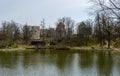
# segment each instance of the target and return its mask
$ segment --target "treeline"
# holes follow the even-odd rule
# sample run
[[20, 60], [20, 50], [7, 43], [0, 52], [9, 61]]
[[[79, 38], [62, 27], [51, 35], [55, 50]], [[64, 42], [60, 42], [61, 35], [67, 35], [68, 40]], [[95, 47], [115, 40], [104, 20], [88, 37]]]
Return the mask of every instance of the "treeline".
[[[72, 20], [72, 19], [68, 17], [64, 17], [59, 20], [58, 21], [56, 31], [56, 37], [59, 42], [61, 41], [62, 42], [63, 40], [63, 44], [65, 41], [67, 45], [67, 41], [69, 43], [70, 40], [71, 44], [74, 43], [77, 45], [75, 46], [83, 46], [94, 45], [99, 44], [101, 48], [102, 47], [105, 45], [107, 45], [107, 48], [110, 48], [111, 44], [111, 42], [115, 44], [120, 38], [120, 26], [118, 22], [120, 21], [117, 21], [109, 17], [111, 16], [107, 15], [106, 15], [102, 13], [97, 13], [95, 19], [93, 20], [88, 19], [88, 20], [80, 22], [81, 23], [73, 24], [74, 20]], [[73, 28], [76, 27], [75, 29]]]
[[[83, 46], [94, 45], [99, 44], [101, 48], [102, 47], [105, 45], [107, 45], [107, 48], [109, 48], [112, 46], [110, 45], [117, 47], [119, 47], [120, 45], [120, 1], [118, 0], [107, 0], [109, 1], [103, 0], [91, 0], [91, 1], [93, 4], [95, 8], [94, 11], [95, 9], [94, 16], [95, 16], [94, 20], [89, 20], [83, 21], [77, 24], [75, 31], [77, 31], [76, 36], [74, 35], [71, 36], [71, 41], [72, 39], [71, 43], [76, 43], [76, 46], [78, 43], [78, 46]], [[72, 23], [73, 21], [73, 20], [69, 18], [61, 18], [60, 21], [61, 19], [60, 23], [61, 21], [65, 26], [65, 30], [67, 30], [67, 26], [69, 26], [71, 21]], [[68, 39], [66, 33], [64, 37], [67, 38], [65, 41], [69, 41], [69, 39]], [[69, 33], [68, 36], [69, 37], [70, 37]], [[72, 27], [69, 28], [72, 29]], [[69, 30], [68, 32], [70, 33]], [[75, 26], [74, 24], [73, 26]], [[61, 34], [60, 36], [62, 36]], [[75, 39], [77, 40], [74, 40]]]
[[112, 44], [117, 47], [120, 46], [120, 0], [107, 0], [109, 1], [105, 0], [91, 0], [91, 1], [93, 4], [96, 10], [95, 9], [95, 14], [96, 18], [95, 16], [94, 26], [95, 30], [94, 29], [95, 33], [95, 37], [96, 36], [98, 41], [99, 41], [100, 46], [102, 47], [105, 43], [107, 41], [108, 48], [110, 48], [111, 44]]
[[8, 21], [4, 21], [1, 25], [2, 25], [0, 31], [0, 48], [11, 47], [17, 47], [17, 44], [28, 44], [30, 40], [31, 35], [30, 30], [29, 24], [28, 26], [27, 24], [23, 25], [19, 24], [13, 21], [9, 22]]
[[[80, 22], [76, 24], [75, 25], [75, 21], [69, 17], [64, 17], [60, 19], [58, 19], [56, 26], [56, 28], [51, 29], [53, 28], [44, 29], [44, 34], [45, 32], [44, 39], [46, 40], [56, 44], [66, 45], [77, 46], [86, 46], [95, 45], [99, 44], [102, 47], [107, 44], [108, 46], [106, 47], [110, 48], [111, 44], [112, 43], [110, 42], [115, 43], [120, 39], [120, 24], [119, 26], [118, 21], [116, 21], [109, 17], [108, 15], [102, 14], [97, 13], [94, 21], [89, 19], [85, 21]], [[16, 45], [21, 44], [26, 44], [26, 45], [30, 44], [30, 41], [32, 36], [31, 32], [30, 25], [27, 24], [23, 25], [17, 23], [13, 21], [10, 22], [4, 21], [2, 24], [0, 31], [0, 37], [1, 47], [7, 47]], [[40, 28], [41, 32], [43, 32], [43, 28]]]
[[[64, 45], [77, 46], [88, 46], [89, 44], [93, 44], [92, 42], [97, 40], [93, 40], [92, 37], [94, 33], [92, 32], [94, 32], [93, 25], [94, 25], [92, 20], [88, 20], [80, 22], [76, 24], [75, 25], [75, 21], [69, 17], [63, 17], [60, 19], [58, 19], [56, 26], [56, 34], [55, 41], [57, 41], [57, 42], [62, 44], [60, 45]], [[95, 42], [94, 43], [95, 45]]]
[[[111, 45], [116, 47], [120, 46], [120, 9], [120, 1], [118, 0], [114, 0], [116, 1], [109, 0], [106, 4], [106, 1], [104, 0], [91, 0], [96, 9], [94, 13], [95, 18], [94, 19], [94, 20], [89, 19], [85, 21], [80, 22], [76, 24], [75, 25], [75, 21], [72, 18], [68, 17], [63, 17], [59, 19], [58, 20], [56, 24], [56, 28], [51, 28], [45, 29], [45, 23], [43, 20], [42, 24], [42, 28], [40, 28], [42, 33], [42, 39], [50, 42], [57, 45], [62, 45], [79, 46], [85, 46], [96, 45], [100, 45], [100, 47], [102, 47], [106, 44], [108, 49], [109, 47], [110, 49]], [[30, 26], [26, 24], [24, 25], [19, 24], [13, 21], [9, 22], [4, 21], [0, 30], [0, 38], [1, 46], [11, 46], [17, 44], [26, 44], [26, 45], [30, 43], [31, 37], [32, 36]]]

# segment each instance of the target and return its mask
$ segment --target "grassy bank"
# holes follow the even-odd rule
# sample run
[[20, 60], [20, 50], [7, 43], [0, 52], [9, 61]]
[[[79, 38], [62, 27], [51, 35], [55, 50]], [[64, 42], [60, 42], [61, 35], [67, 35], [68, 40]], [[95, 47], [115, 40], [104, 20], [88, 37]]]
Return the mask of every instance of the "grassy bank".
[[6, 48], [4, 49], [0, 49], [0, 51], [23, 51], [27, 49], [24, 48], [14, 48], [8, 49], [10, 48]]
[[[57, 50], [55, 51], [59, 50], [63, 50], [61, 51], [67, 50], [71, 50], [76, 51], [74, 50], [79, 51], [86, 51], [99, 52], [103, 51], [104, 52], [108, 53], [109, 52], [113, 54], [119, 54], [120, 56], [120, 49], [119, 48], [115, 48], [107, 49], [105, 46], [102, 48], [97, 45], [93, 46], [83, 47], [78, 47], [72, 46], [74, 47], [67, 46], [63, 45], [65, 46], [43, 46], [39, 47], [38, 51], [39, 50], [45, 50], [46, 49]], [[32, 50], [36, 48], [34, 46], [24, 45], [18, 45], [18, 47], [16, 48], [12, 47], [14, 48], [10, 47], [12, 48], [4, 48], [0, 49], [0, 51], [10, 51], [8, 52], [17, 51], [29, 51], [31, 49]]]

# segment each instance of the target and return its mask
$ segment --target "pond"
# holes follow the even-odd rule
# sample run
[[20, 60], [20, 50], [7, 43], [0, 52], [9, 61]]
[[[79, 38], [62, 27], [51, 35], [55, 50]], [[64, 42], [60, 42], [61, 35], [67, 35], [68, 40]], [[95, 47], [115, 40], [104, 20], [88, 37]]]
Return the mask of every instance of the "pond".
[[72, 50], [70, 51], [66, 50], [62, 51], [50, 50], [41, 50], [39, 51], [34, 51], [16, 52], [0, 52], [0, 76], [120, 76], [120, 56], [118, 55], [112, 55], [111, 53], [107, 52], [101, 52], [83, 51], [76, 51]]

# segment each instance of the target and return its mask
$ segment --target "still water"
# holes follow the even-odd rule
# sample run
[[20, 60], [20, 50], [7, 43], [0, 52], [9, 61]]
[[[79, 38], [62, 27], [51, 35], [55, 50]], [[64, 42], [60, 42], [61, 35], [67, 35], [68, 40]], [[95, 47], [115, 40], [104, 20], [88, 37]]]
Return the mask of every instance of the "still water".
[[120, 76], [120, 56], [118, 55], [113, 55], [109, 53], [103, 52], [98, 52], [82, 51], [61, 51], [46, 50], [42, 51], [36, 51], [18, 52], [0, 52], [0, 76]]

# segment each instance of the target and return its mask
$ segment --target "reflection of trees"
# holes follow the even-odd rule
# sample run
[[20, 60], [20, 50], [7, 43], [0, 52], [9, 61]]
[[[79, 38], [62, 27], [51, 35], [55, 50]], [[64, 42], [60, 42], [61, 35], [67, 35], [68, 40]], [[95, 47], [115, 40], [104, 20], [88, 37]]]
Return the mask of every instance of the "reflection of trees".
[[45, 51], [41, 50], [41, 51], [35, 52], [28, 52], [23, 54], [23, 66], [26, 68], [30, 67], [28, 66], [34, 67], [40, 65], [42, 67], [46, 67], [47, 66], [51, 67], [56, 65], [57, 68], [61, 70], [64, 70], [66, 66], [69, 66], [71, 62], [72, 57], [70, 56], [72, 55], [67, 52], [61, 51], [56, 51], [58, 52], [51, 50], [43, 50]]
[[116, 56], [115, 59], [115, 61], [113, 62], [118, 63], [116, 65], [117, 69], [114, 71], [116, 71], [115, 75], [120, 75], [120, 56]]
[[24, 68], [29, 68], [27, 67], [37, 65], [37, 61], [36, 63], [37, 57], [36, 59], [37, 55], [37, 54], [34, 53], [36, 52], [30, 52], [26, 53], [23, 53], [22, 57], [23, 55], [23, 64]]
[[93, 60], [94, 56], [93, 58], [94, 55], [93, 52], [88, 51], [84, 51], [80, 53], [79, 56], [79, 62], [80, 68], [87, 68], [92, 66], [93, 62], [94, 58]]
[[0, 67], [7, 68], [15, 68], [16, 66], [18, 57], [16, 53], [4, 52], [0, 52]]
[[98, 54], [97, 57], [97, 70], [99, 75], [97, 76], [111, 76], [112, 74], [113, 62], [113, 58], [111, 54], [106, 54], [103, 52], [102, 52]]
[[37, 66], [41, 63], [45, 61], [43, 61], [45, 58], [45, 54], [46, 56], [45, 52], [41, 51], [43, 52], [30, 51], [32, 52], [23, 53], [22, 57], [23, 55], [23, 64], [24, 68], [33, 67]]
[[[57, 56], [56, 57], [58, 58], [56, 59], [56, 64], [57, 66], [60, 70], [64, 70], [66, 66], [68, 68], [70, 64], [72, 63], [72, 59], [73, 57], [72, 57], [72, 54], [69, 54], [68, 52], [65, 52], [63, 51], [56, 54]], [[68, 66], [68, 67], [67, 66]]]

